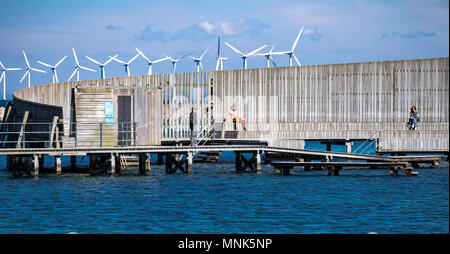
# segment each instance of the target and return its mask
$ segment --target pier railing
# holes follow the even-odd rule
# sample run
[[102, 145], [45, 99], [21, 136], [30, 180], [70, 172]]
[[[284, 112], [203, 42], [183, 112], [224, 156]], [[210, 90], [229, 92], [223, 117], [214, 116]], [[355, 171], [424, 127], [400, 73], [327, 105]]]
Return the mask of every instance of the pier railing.
[[[61, 122], [54, 121], [53, 123], [46, 122], [12, 123], [0, 123], [0, 149], [5, 148], [15, 148], [19, 149], [28, 148], [61, 148], [98, 147], [137, 146], [137, 141], [138, 137], [137, 132], [137, 122], [96, 123], [92, 122], [75, 123]], [[69, 125], [68, 132], [64, 125]]]

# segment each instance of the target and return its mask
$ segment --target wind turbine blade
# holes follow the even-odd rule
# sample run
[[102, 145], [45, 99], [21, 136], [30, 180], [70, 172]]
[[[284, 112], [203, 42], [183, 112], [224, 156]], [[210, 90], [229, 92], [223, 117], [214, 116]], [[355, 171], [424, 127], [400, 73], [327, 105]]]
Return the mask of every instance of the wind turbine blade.
[[199, 64], [202, 71], [203, 71], [202, 63], [200, 62]]
[[26, 64], [30, 69], [30, 65], [25, 52], [24, 50], [23, 53], [26, 63]]
[[129, 64], [133, 62], [140, 54], [140, 53], [136, 54], [128, 63]]
[[269, 52], [270, 54], [273, 50], [275, 45], [273, 45], [270, 50]]
[[94, 64], [102, 65], [102, 64], [94, 59], [93, 59], [88, 56], [85, 57], [92, 62], [96, 63]]
[[75, 69], [69, 78], [68, 80], [69, 82], [76, 73], [78, 69], [78, 67], [76, 68]]
[[55, 66], [55, 68], [59, 66], [67, 57], [67, 55], [63, 57]]
[[76, 64], [79, 65], [79, 62], [74, 48], [72, 48], [73, 53]]
[[184, 55], [180, 58], [176, 61], [178, 61], [188, 56], [194, 52], [192, 51]]
[[212, 44], [203, 52], [203, 53], [200, 57], [201, 60], [203, 56], [207, 53], [210, 48], [211, 48]]
[[216, 69], [214, 70], [218, 71], [220, 62], [220, 58], [218, 58], [216, 64]]
[[5, 71], [3, 71], [0, 77], [0, 83], [2, 81], [5, 75]]
[[21, 79], [20, 79], [19, 83], [23, 83], [22, 82], [30, 71], [31, 70], [27, 70]]
[[253, 51], [246, 55], [249, 56], [250, 56], [261, 50], [267, 46], [265, 45], [263, 45], [263, 46]]
[[151, 62], [149, 58], [146, 56], [145, 55], [142, 51], [137, 48], [135, 48], [139, 53], [142, 57], [150, 63]]
[[295, 55], [296, 54], [292, 54], [292, 55], [296, 61], [299, 66], [301, 66], [301, 65], [299, 61]]
[[116, 58], [114, 58], [114, 61], [124, 64], [128, 64], [127, 63], [123, 61]]
[[111, 62], [113, 60], [118, 56], [118, 54], [114, 55], [116, 56], [110, 57], [109, 58], [103, 65], [104, 66]]
[[301, 27], [301, 28], [293, 45], [292, 44], [291, 52], [293, 52], [297, 44], [302, 33], [304, 27]]
[[244, 56], [244, 54], [229, 44], [229, 43], [226, 42], [224, 43], [234, 51], [242, 56]]
[[80, 68], [88, 71], [95, 72], [97, 71], [94, 70], [86, 67], [80, 66], [79, 66]]
[[21, 70], [21, 68], [7, 68], [4, 70], [9, 71], [14, 71]]
[[5, 71], [6, 68], [0, 60], [0, 68], [1, 66], [3, 70], [4, 69]]
[[220, 58], [220, 37], [218, 37], [218, 53], [217, 58]]
[[38, 63], [45, 66], [50, 68], [54, 68], [54, 67], [46, 63], [39, 61], [37, 61]]
[[279, 55], [290, 54], [291, 52], [286, 51], [282, 51], [280, 52], [271, 52], [270, 55]]
[[30, 68], [30, 70], [43, 73], [46, 73], [46, 71], [34, 68]]
[[277, 67], [277, 66], [273, 58], [272, 57], [271, 55], [270, 57], [269, 57], [274, 66]]
[[56, 83], [59, 83], [57, 73], [55, 68], [54, 73]]
[[156, 63], [164, 61], [169, 59], [169, 57], [166, 57], [159, 59], [152, 62], [152, 63]]

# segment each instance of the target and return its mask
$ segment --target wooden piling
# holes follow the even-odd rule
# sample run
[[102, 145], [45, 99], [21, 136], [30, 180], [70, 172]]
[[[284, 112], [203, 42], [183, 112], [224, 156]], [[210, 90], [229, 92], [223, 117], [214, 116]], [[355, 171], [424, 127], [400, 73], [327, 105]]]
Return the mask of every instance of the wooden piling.
[[70, 157], [71, 168], [72, 170], [76, 169], [76, 161], [77, 157], [73, 155], [71, 156]]
[[256, 168], [255, 173], [260, 173], [261, 171], [261, 158], [260, 153], [258, 150], [255, 154], [254, 152], [254, 156], [256, 156]]
[[186, 173], [191, 174], [192, 172], [193, 156], [194, 155], [190, 152], [188, 153], [187, 162], [186, 169]]
[[55, 164], [56, 174], [59, 174], [57, 175], [61, 174], [61, 156], [55, 156]]
[[34, 178], [38, 178], [39, 176], [39, 157], [36, 153], [33, 157], [35, 158], [33, 159], [34, 165], [34, 170], [33, 174]]
[[110, 163], [110, 171], [108, 173], [111, 175], [115, 175], [116, 171], [116, 157], [113, 152], [112, 154], [111, 152]]

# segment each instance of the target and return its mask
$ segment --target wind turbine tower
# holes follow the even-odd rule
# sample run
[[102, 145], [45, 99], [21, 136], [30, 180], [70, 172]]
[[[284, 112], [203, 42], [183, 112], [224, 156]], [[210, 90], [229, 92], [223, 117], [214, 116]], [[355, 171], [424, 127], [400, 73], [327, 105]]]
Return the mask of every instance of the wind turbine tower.
[[6, 68], [4, 64], [0, 61], [0, 66], [2, 69], [2, 73], [0, 77], [0, 84], [3, 80], [3, 100], [6, 100], [6, 72], [9, 71], [14, 71], [21, 70], [21, 68]]

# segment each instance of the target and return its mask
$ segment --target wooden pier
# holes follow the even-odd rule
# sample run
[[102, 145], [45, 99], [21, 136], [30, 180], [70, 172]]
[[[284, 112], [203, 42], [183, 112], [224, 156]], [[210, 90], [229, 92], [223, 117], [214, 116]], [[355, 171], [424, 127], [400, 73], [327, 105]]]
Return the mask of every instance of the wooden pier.
[[[16, 176], [27, 174], [38, 177], [45, 157], [54, 157], [55, 163], [53, 172], [57, 174], [63, 173], [61, 162], [61, 156], [71, 156], [71, 166], [65, 168], [70, 172], [77, 172], [76, 156], [89, 156], [89, 167], [78, 170], [80, 172], [87, 172], [91, 174], [106, 174], [113, 175], [129, 169], [137, 169], [141, 175], [151, 171], [150, 154], [157, 154], [165, 157], [165, 169], [167, 174], [172, 174], [178, 171], [189, 174], [193, 173], [194, 155], [200, 152], [218, 152], [231, 151], [235, 153], [235, 172], [243, 172], [247, 170], [256, 173], [261, 173], [261, 159], [265, 153], [287, 153], [295, 155], [296, 161], [270, 162], [276, 174], [289, 174], [291, 168], [302, 165], [307, 171], [311, 168], [327, 170], [330, 175], [338, 175], [340, 170], [345, 167], [385, 168], [390, 170], [392, 175], [398, 175], [398, 169], [409, 175], [414, 175], [411, 169], [418, 166], [418, 163], [432, 163], [433, 168], [437, 165], [442, 157], [436, 156], [400, 156], [402, 157], [351, 154], [327, 151], [319, 151], [299, 149], [289, 149], [257, 145], [220, 145], [210, 146], [206, 145], [197, 147], [185, 146], [154, 146], [132, 147], [118, 147], [110, 148], [106, 147], [88, 148], [46, 148], [4, 149], [0, 150], [0, 155], [7, 155], [7, 167]], [[350, 161], [332, 161], [337, 158], [344, 159]], [[407, 167], [409, 163], [413, 167]]]

